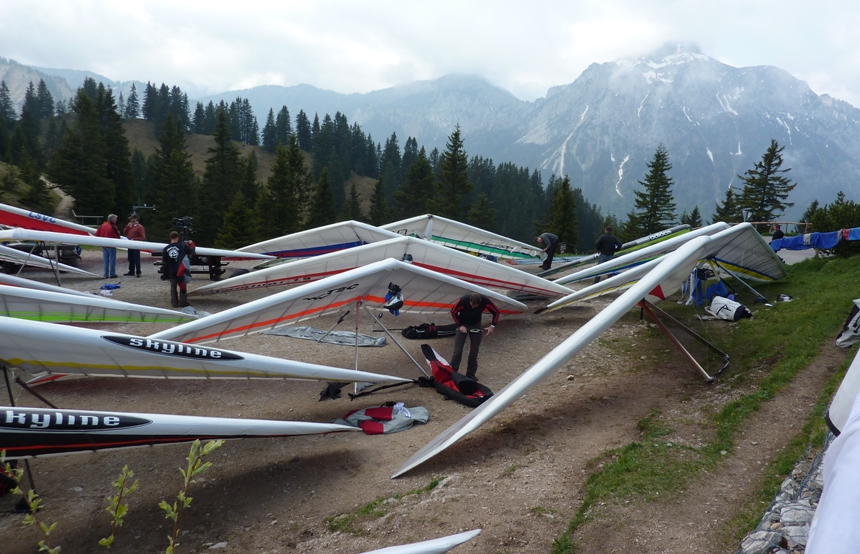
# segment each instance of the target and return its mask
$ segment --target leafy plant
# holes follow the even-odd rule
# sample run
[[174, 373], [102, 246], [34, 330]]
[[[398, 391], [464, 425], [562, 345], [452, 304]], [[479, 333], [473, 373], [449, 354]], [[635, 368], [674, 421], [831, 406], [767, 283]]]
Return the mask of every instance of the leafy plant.
[[118, 479], [112, 484], [117, 493], [109, 498], [109, 505], [106, 510], [112, 515], [111, 533], [108, 537], [100, 539], [99, 544], [109, 550], [113, 543], [117, 528], [122, 526], [124, 518], [128, 510], [128, 504], [123, 502], [124, 498], [138, 489], [138, 480], [135, 480], [130, 486], [126, 486], [129, 481], [134, 478], [134, 474], [125, 464]]
[[194, 482], [194, 478], [211, 467], [212, 462], [203, 462], [203, 458], [219, 448], [224, 444], [224, 440], [211, 441], [201, 448], [201, 443], [199, 439], [193, 442], [189, 453], [187, 470], [180, 469], [184, 479], [182, 488], [177, 496], [177, 500], [171, 505], [162, 500], [158, 506], [166, 513], [165, 517], [174, 522], [173, 533], [168, 537], [169, 545], [165, 554], [173, 554], [178, 544], [180, 517], [184, 509], [190, 506], [192, 499], [188, 494], [190, 486]]

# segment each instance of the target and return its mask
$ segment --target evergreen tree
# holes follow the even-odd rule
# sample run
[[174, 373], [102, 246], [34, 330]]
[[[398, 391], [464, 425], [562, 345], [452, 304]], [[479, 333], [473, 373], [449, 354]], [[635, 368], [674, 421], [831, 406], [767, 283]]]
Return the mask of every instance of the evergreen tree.
[[681, 216], [680, 219], [681, 224], [687, 224], [693, 229], [700, 228], [703, 224], [700, 211], [697, 205], [688, 215], [685, 211]]
[[57, 100], [55, 108], [55, 113], [57, 117], [63, 118], [67, 115], [69, 110], [68, 105], [65, 101], [61, 100]]
[[52, 158], [48, 171], [51, 181], [55, 182], [65, 193], [74, 198], [74, 209], [81, 214], [94, 215], [106, 215], [112, 211], [115, 205], [114, 184], [106, 175], [107, 160], [105, 156], [106, 148], [100, 127], [98, 110], [82, 86], [78, 91], [73, 106], [77, 119], [76, 126], [67, 130], [59, 148]]
[[125, 111], [125, 102], [124, 97], [122, 92], [121, 91], [117, 102], [117, 113], [120, 117], [121, 119], [124, 115]]
[[214, 104], [211, 100], [207, 105], [205, 111], [205, 115], [202, 133], [208, 135], [214, 133], [217, 121], [216, 109]]
[[623, 240], [633, 239], [660, 231], [670, 226], [675, 220], [675, 205], [671, 188], [674, 182], [666, 173], [672, 169], [667, 150], [664, 145], [660, 143], [651, 162], [647, 164], [648, 172], [645, 176], [645, 180], [637, 182], [644, 187], [645, 191], [634, 191], [635, 197], [635, 206], [633, 211], [628, 214], [628, 220], [622, 232]]
[[248, 203], [241, 190], [236, 193], [224, 218], [222, 227], [218, 231], [215, 243], [216, 248], [235, 249], [252, 244], [256, 241], [256, 235], [250, 222], [253, 218], [253, 211], [248, 207]]
[[276, 144], [278, 143], [288, 145], [289, 137], [293, 134], [289, 111], [286, 106], [282, 106], [281, 110], [278, 113], [275, 121], [276, 133]]
[[392, 133], [391, 137], [387, 139], [380, 160], [380, 176], [384, 178], [386, 199], [393, 199], [395, 191], [399, 189], [401, 185], [401, 167], [402, 159], [396, 133]]
[[34, 85], [32, 81], [30, 81], [25, 92], [24, 100], [22, 108], [22, 119], [23, 117], [23, 112], [28, 111], [33, 118], [37, 120], [41, 117], [41, 105]]
[[194, 114], [192, 120], [192, 132], [196, 134], [208, 134], [204, 132], [205, 128], [206, 120], [206, 112], [204, 107], [201, 102], [197, 102]]
[[0, 117], [5, 123], [7, 130], [11, 130], [17, 120], [17, 115], [14, 104], [11, 98], [10, 90], [4, 81], [0, 81]]
[[436, 182], [436, 194], [431, 200], [431, 210], [434, 214], [456, 220], [460, 219], [464, 200], [471, 190], [472, 186], [468, 179], [468, 158], [463, 146], [459, 123], [446, 142], [446, 151], [442, 154], [440, 163], [441, 173]]
[[7, 156], [10, 162], [16, 165], [22, 165], [24, 157], [28, 157], [37, 163], [40, 168], [44, 165], [43, 154], [39, 140], [40, 130], [41, 127], [37, 118], [37, 113], [32, 107], [28, 108], [26, 104], [22, 110], [20, 119], [14, 129], [9, 140], [9, 144]]
[[0, 180], [0, 190], [3, 194], [16, 192], [19, 185], [18, 181], [19, 175], [17, 167], [12, 165], [6, 165], [6, 172]]
[[493, 206], [487, 195], [483, 192], [478, 195], [476, 203], [470, 206], [468, 211], [467, 218], [470, 224], [488, 231], [494, 232], [496, 226], [495, 219], [497, 214], [497, 210]]
[[351, 185], [349, 194], [346, 199], [340, 213], [340, 220], [345, 221], [364, 221], [365, 217], [361, 209], [360, 200], [360, 195], [358, 194], [355, 182], [354, 181]]
[[373, 141], [372, 136], [368, 134], [366, 138], [365, 146], [364, 175], [373, 178], [377, 178], [379, 175], [379, 161], [378, 146]]
[[9, 146], [9, 141], [10, 139], [5, 120], [0, 116], [0, 162], [6, 159], [7, 154]]
[[385, 199], [383, 177], [381, 176], [375, 185], [373, 194], [370, 200], [370, 208], [368, 217], [370, 225], [379, 226], [391, 222], [391, 215], [386, 203]]
[[313, 145], [312, 140], [312, 133], [310, 121], [304, 111], [300, 110], [296, 117], [296, 135], [299, 147], [303, 150], [309, 152], [311, 151]]
[[55, 105], [53, 97], [44, 80], [40, 79], [37, 89], [38, 113], [38, 118], [53, 118]]
[[238, 149], [232, 143], [227, 126], [227, 115], [222, 110], [218, 114], [218, 122], [213, 136], [215, 144], [207, 149], [209, 156], [205, 161], [205, 168], [199, 196], [200, 220], [196, 225], [201, 244], [213, 244], [224, 215], [238, 190], [242, 174], [242, 165]]
[[132, 192], [135, 204], [140, 205], [149, 201], [150, 186], [151, 182], [147, 173], [147, 162], [145, 157], [141, 151], [135, 148], [132, 154], [131, 160], [132, 182]]
[[323, 168], [313, 196], [306, 225], [307, 228], [314, 228], [334, 223], [336, 218], [336, 213], [332, 191], [329, 176], [328, 168]]
[[313, 151], [316, 141], [321, 129], [319, 118], [317, 113], [315, 113], [315, 117], [311, 126], [311, 149], [308, 151]]
[[423, 146], [418, 153], [416, 159], [407, 169], [403, 186], [393, 193], [397, 218], [403, 219], [427, 213], [428, 209], [427, 205], [434, 192], [435, 176]]
[[738, 223], [743, 220], [740, 204], [740, 200], [731, 185], [726, 189], [726, 194], [722, 204], [717, 203], [714, 215], [711, 220], [712, 224], [717, 222]]
[[21, 203], [26, 207], [34, 211], [41, 213], [53, 213], [53, 197], [46, 183], [42, 178], [37, 165], [34, 161], [26, 158], [22, 166], [21, 177], [25, 184], [29, 187], [27, 192], [20, 199]]
[[187, 216], [197, 217], [197, 182], [187, 149], [181, 123], [175, 120], [172, 115], [168, 115], [164, 122], [159, 146], [156, 151], [149, 168], [152, 196], [155, 209], [149, 235], [153, 237], [166, 237], [173, 227], [173, 219]]
[[573, 249], [578, 242], [578, 228], [577, 214], [574, 196], [569, 177], [565, 175], [560, 184], [553, 189], [553, 194], [549, 210], [549, 215], [547, 229], [558, 236], [560, 241], [568, 244]]
[[126, 119], [136, 119], [140, 117], [140, 105], [135, 83], [132, 83], [131, 88], [126, 103], [124, 115]]
[[100, 129], [105, 147], [105, 175], [114, 184], [114, 204], [111, 211], [119, 214], [124, 213], [131, 213], [134, 202], [133, 183], [131, 165], [131, 153], [128, 141], [110, 88], [106, 88], [100, 82], [96, 103], [96, 108], [98, 112]]
[[785, 147], [780, 147], [776, 140], [772, 139], [769, 147], [762, 157], [761, 161], [756, 163], [753, 169], [748, 170], [743, 176], [738, 176], [744, 184], [740, 202], [743, 209], [749, 211], [749, 220], [757, 222], [764, 222], [771, 221], [782, 214], [786, 208], [795, 204], [786, 202], [790, 192], [796, 187], [785, 175], [791, 168], [782, 169], [783, 160], [782, 153]]
[[270, 108], [265, 125], [263, 129], [262, 138], [262, 146], [267, 150], [271, 152], [275, 152], [278, 142], [278, 132], [275, 121], [274, 111]]
[[255, 205], [260, 188], [257, 175], [258, 162], [254, 150], [250, 150], [242, 165], [242, 180], [240, 184], [240, 189], [250, 209]]
[[261, 226], [260, 230], [261, 238], [265, 239], [296, 232], [301, 230], [301, 212], [299, 196], [296, 190], [296, 182], [291, 167], [289, 150], [282, 145], [278, 145], [271, 174], [267, 182], [266, 195], [260, 195], [257, 204], [257, 211], [261, 219]]

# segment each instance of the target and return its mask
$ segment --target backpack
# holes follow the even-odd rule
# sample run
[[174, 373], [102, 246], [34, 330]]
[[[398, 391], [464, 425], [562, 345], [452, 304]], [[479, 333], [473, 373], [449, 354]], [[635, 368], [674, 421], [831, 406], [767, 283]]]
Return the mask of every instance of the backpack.
[[721, 296], [715, 296], [706, 311], [717, 318], [734, 322], [744, 318], [752, 318], [752, 313], [747, 307], [737, 302]]
[[410, 326], [403, 329], [400, 333], [406, 338], [412, 340], [421, 340], [433, 338], [453, 336], [456, 332], [457, 326], [456, 324], [437, 326], [433, 323]]

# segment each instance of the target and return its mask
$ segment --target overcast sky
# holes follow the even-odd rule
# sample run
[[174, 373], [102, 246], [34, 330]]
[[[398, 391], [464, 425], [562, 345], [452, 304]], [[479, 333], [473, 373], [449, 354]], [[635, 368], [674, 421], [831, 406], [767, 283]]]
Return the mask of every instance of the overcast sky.
[[114, 80], [137, 80], [181, 86], [192, 96], [273, 84], [288, 86], [305, 83], [343, 93], [367, 92], [415, 80], [433, 79], [449, 73], [476, 73], [527, 101], [544, 96], [549, 87], [573, 82], [589, 64], [645, 54], [667, 42], [695, 42], [705, 54], [733, 66], [774, 65], [807, 82], [816, 93], [826, 93], [860, 106], [860, 2], [792, 0], [587, 0], [405, 1], [371, 0], [191, 1], [8, 0], [0, 2], [0, 55], [28, 65], [91, 70]]

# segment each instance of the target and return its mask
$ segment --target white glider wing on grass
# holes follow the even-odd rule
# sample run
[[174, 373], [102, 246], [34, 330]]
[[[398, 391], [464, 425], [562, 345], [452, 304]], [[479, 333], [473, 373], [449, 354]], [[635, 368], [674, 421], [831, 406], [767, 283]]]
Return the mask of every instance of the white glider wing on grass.
[[0, 451], [5, 450], [7, 459], [45, 457], [148, 446], [154, 446], [204, 440], [282, 437], [360, 431], [357, 427], [327, 423], [210, 417], [141, 413], [29, 408], [4, 406], [0, 410], [4, 416], [0, 421]]
[[9, 318], [0, 316], [0, 362], [36, 374], [161, 378], [235, 379], [270, 378], [348, 382], [400, 382], [409, 380], [380, 374], [338, 368], [240, 352], [197, 346], [118, 333]]
[[367, 224], [350, 220], [299, 232], [275, 238], [240, 248], [235, 255], [240, 259], [242, 254], [261, 253], [280, 258], [301, 258], [317, 256], [391, 238], [396, 238], [395, 234]]
[[481, 293], [493, 300], [502, 313], [522, 313], [528, 308], [522, 303], [498, 293], [470, 283], [411, 264], [392, 259], [386, 259], [272, 295], [151, 335], [151, 339], [165, 339], [191, 343], [215, 341], [257, 333], [303, 320], [336, 312], [359, 302], [365, 305], [379, 307], [386, 303], [385, 296], [391, 282], [401, 288], [404, 302], [400, 310], [413, 313], [430, 313], [449, 312], [460, 296], [476, 292]]
[[[161, 243], [145, 241], [133, 241], [125, 239], [118, 239], [62, 233], [30, 230], [26, 229], [15, 229], [13, 230], [0, 231], [0, 240], [31, 240], [49, 243], [65, 243], [113, 248], [132, 249], [156, 252], [161, 252], [168, 243]], [[198, 256], [216, 256], [225, 257], [238, 256], [237, 251], [211, 248], [197, 246], [195, 251]], [[240, 257], [265, 260], [274, 258], [269, 255], [253, 253], [242, 253]]]
[[0, 286], [0, 316], [37, 321], [56, 323], [181, 323], [197, 319], [196, 315], [190, 315], [182, 312], [124, 302], [95, 295], [75, 295], [59, 292], [7, 286]]
[[386, 259], [409, 260], [415, 266], [455, 277], [467, 282], [490, 288], [509, 290], [524, 293], [552, 297], [564, 296], [572, 293], [570, 289], [534, 275], [519, 270], [504, 264], [500, 264], [428, 241], [412, 237], [397, 237], [340, 251], [288, 263], [284, 263], [253, 271], [224, 280], [207, 284], [194, 290], [191, 294], [214, 293], [269, 287], [285, 286], [308, 283]]
[[396, 233], [402, 236], [413, 236], [438, 243], [462, 251], [495, 256], [500, 259], [519, 260], [534, 260], [546, 258], [541, 248], [531, 245], [463, 223], [431, 214], [427, 214], [380, 226], [382, 229]]

